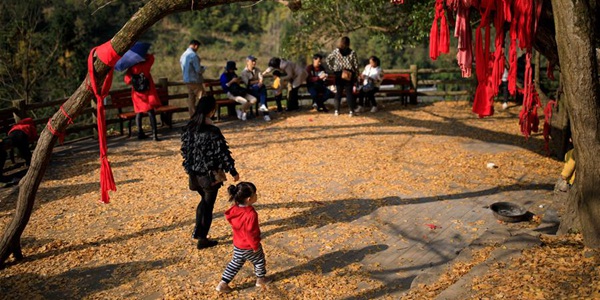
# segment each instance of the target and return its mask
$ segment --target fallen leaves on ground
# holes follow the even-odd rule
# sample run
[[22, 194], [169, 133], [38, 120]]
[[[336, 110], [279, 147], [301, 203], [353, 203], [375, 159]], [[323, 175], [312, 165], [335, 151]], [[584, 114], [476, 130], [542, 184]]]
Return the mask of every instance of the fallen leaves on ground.
[[[534, 135], [527, 141], [520, 135], [515, 112], [498, 110], [497, 116], [481, 120], [471, 113], [468, 102], [448, 101], [407, 108], [392, 102], [376, 114], [365, 113], [353, 118], [306, 111], [278, 115], [269, 123], [258, 119], [245, 122], [235, 121], [219, 124], [231, 147], [241, 179], [254, 182], [258, 186], [259, 199], [257, 205], [269, 272], [276, 281], [266, 289], [255, 288], [251, 266], [247, 264], [232, 282], [234, 293], [221, 297], [227, 299], [298, 299], [399, 298], [398, 294], [408, 289], [403, 280], [434, 262], [448, 260], [446, 245], [463, 247], [483, 233], [488, 226], [498, 226], [491, 216], [465, 215], [488, 199], [525, 195], [537, 204], [551, 204], [551, 192], [544, 187], [554, 182], [563, 164], [543, 155], [543, 138]], [[199, 195], [188, 190], [188, 179], [182, 168], [178, 132], [173, 132], [158, 142], [113, 137], [109, 139], [109, 155], [117, 186], [108, 205], [99, 204], [98, 145], [91, 139], [70, 150], [74, 155], [55, 154], [39, 189], [33, 215], [21, 239], [26, 259], [0, 271], [0, 293], [6, 298], [122, 299], [126, 298], [211, 299], [219, 295], [214, 289], [232, 253], [231, 230], [222, 214], [229, 206], [225, 188], [221, 189], [216, 202], [210, 236], [220, 242], [216, 247], [198, 251], [191, 236]], [[0, 228], [4, 228], [14, 213], [16, 194], [2, 191], [3, 199], [0, 203]], [[432, 210], [420, 211], [418, 205], [434, 203]], [[536, 215], [542, 212], [537, 205], [529, 209]], [[493, 162], [499, 168], [487, 169], [488, 162]], [[434, 224], [437, 229], [431, 230], [422, 224]]]

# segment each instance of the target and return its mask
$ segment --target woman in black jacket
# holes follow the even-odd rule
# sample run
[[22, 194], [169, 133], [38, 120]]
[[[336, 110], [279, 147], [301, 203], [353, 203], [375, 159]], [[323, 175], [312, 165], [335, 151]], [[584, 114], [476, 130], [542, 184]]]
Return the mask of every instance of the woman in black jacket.
[[231, 173], [235, 181], [239, 181], [239, 175], [235, 168], [235, 164], [225, 138], [218, 127], [214, 126], [211, 119], [216, 110], [216, 99], [210, 95], [201, 98], [191, 119], [183, 129], [181, 152], [183, 159], [183, 166], [189, 177], [189, 188], [198, 192], [201, 196], [201, 200], [196, 209], [196, 223], [193, 235], [198, 241], [197, 248], [201, 249], [215, 246], [217, 241], [206, 239], [212, 222], [212, 216], [214, 205], [219, 189], [226, 179], [225, 172]]

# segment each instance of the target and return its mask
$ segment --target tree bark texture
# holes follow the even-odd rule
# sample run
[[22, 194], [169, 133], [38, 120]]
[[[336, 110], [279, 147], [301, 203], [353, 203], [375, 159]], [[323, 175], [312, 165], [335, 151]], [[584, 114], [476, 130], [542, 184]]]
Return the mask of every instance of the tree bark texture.
[[[0, 269], [12, 253], [17, 261], [23, 258], [20, 242], [21, 236], [30, 218], [33, 208], [37, 191], [49, 163], [54, 146], [57, 139], [46, 127], [41, 133], [36, 148], [33, 153], [31, 164], [27, 173], [19, 184], [19, 193], [15, 212], [11, 221], [7, 226], [0, 240]], [[135, 14], [131, 18], [111, 40], [112, 46], [118, 54], [123, 55], [138, 39], [148, 28], [168, 14], [192, 10], [199, 10], [209, 7], [225, 4], [248, 1], [236, 0], [151, 0]], [[88, 88], [89, 78], [86, 78], [72, 95], [63, 104], [64, 111], [73, 118], [77, 117], [86, 106], [87, 108], [94, 94]], [[94, 69], [97, 79], [97, 83], [100, 88], [111, 68], [97, 59], [94, 63]], [[55, 130], [63, 133], [67, 126], [67, 118], [58, 110], [53, 116], [50, 123]], [[299, 3], [299, 1], [293, 1], [289, 3]]]
[[[557, 40], [564, 94], [570, 118], [574, 145], [577, 152], [576, 161], [576, 176], [574, 184], [568, 198], [569, 205], [576, 207], [584, 239], [584, 244], [589, 247], [600, 248], [600, 154], [600, 99], [600, 86], [598, 74], [598, 59], [596, 49], [598, 38], [596, 18], [600, 10], [594, 0], [552, 0], [557, 36]], [[568, 231], [564, 227], [568, 224], [562, 224], [561, 232]]]

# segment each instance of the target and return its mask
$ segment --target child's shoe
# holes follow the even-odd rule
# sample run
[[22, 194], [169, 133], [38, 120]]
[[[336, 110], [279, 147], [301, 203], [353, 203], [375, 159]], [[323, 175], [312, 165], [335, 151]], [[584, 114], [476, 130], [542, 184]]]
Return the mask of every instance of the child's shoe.
[[241, 115], [241, 119], [242, 121], [246, 121], [247, 119], [247, 113], [245, 112], [244, 111]]
[[359, 113], [363, 112], [364, 111], [363, 107], [359, 105], [354, 111], [354, 112]]
[[339, 111], [337, 110], [334, 111], [334, 116], [339, 116]]
[[373, 106], [371, 110], [371, 113], [374, 113], [378, 111], [378, 107], [377, 106]]
[[269, 277], [265, 276], [266, 277], [261, 277], [257, 278], [256, 285], [258, 287], [262, 287], [267, 285], [273, 281], [273, 279]]
[[264, 118], [264, 120], [268, 122], [272, 120], [271, 119], [269, 115], [265, 115]]
[[229, 284], [223, 281], [220, 281], [216, 288], [216, 291], [223, 293], [228, 293], [232, 292], [232, 289], [227, 285]]
[[266, 104], [265, 106], [264, 104], [260, 106], [258, 110], [261, 112], [267, 112], [269, 111], [267, 107], [266, 108]]
[[242, 110], [238, 109], [236, 109], [236, 111], [238, 119], [242, 119], [242, 112], [243, 114]]

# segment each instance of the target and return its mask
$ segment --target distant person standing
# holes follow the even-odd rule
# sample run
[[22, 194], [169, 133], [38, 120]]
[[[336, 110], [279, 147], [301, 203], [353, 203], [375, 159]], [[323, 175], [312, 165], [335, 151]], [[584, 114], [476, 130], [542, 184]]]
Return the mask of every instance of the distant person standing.
[[130, 67], [127, 71], [124, 78], [125, 83], [132, 86], [131, 95], [135, 113], [136, 111], [136, 122], [138, 129], [138, 139], [143, 139], [147, 138], [142, 128], [142, 118], [144, 113], [147, 113], [149, 117], [153, 134], [153, 139], [158, 142], [157, 127], [155, 108], [162, 106], [152, 77], [150, 71], [155, 60], [153, 54], [146, 54], [145, 60]]
[[196, 103], [202, 96], [204, 92], [204, 88], [203, 83], [204, 81], [202, 73], [204, 72], [204, 67], [200, 63], [200, 59], [196, 53], [199, 47], [200, 42], [196, 40], [191, 40], [188, 49], [180, 56], [180, 63], [183, 75], [183, 81], [188, 88], [188, 105], [190, 117], [194, 114]]
[[339, 42], [338, 47], [327, 56], [326, 62], [330, 70], [334, 71], [335, 77], [336, 92], [335, 97], [335, 116], [339, 115], [340, 106], [342, 95], [345, 92], [349, 108], [349, 115], [351, 118], [354, 114], [355, 106], [355, 98], [353, 94], [353, 88], [358, 76], [358, 62], [356, 53], [350, 48], [350, 37], [342, 37]]

